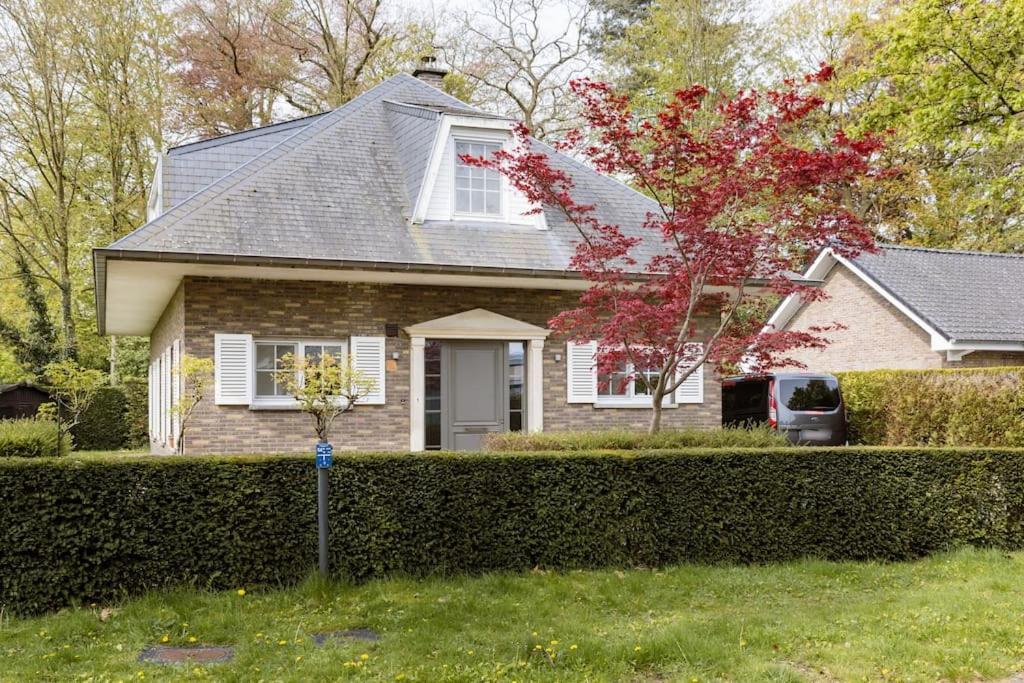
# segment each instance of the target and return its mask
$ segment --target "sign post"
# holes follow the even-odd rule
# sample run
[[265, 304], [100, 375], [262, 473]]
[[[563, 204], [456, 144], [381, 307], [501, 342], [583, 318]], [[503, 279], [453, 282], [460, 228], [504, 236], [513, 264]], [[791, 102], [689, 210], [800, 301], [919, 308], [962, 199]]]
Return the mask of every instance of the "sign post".
[[329, 490], [328, 471], [333, 461], [333, 449], [330, 443], [321, 442], [316, 445], [316, 464], [318, 479], [318, 535], [319, 557], [319, 575], [326, 580], [329, 576], [328, 533], [328, 494]]

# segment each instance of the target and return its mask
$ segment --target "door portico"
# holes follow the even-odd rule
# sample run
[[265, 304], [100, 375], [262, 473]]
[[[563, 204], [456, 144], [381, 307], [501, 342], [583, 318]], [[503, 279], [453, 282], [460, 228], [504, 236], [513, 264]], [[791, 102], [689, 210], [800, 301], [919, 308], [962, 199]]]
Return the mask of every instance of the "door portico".
[[[526, 343], [525, 406], [526, 431], [537, 432], [543, 430], [543, 349], [545, 340], [550, 333], [547, 329], [482, 309], [478, 308], [410, 326], [405, 329], [410, 338], [410, 451], [421, 451], [425, 449], [426, 424], [425, 415], [426, 384], [425, 351], [427, 340], [470, 341], [491, 341], [498, 342], [521, 341]], [[468, 363], [483, 357], [478, 349], [465, 355]], [[442, 429], [449, 429], [451, 425], [442, 425]], [[473, 345], [463, 345], [471, 350]]]

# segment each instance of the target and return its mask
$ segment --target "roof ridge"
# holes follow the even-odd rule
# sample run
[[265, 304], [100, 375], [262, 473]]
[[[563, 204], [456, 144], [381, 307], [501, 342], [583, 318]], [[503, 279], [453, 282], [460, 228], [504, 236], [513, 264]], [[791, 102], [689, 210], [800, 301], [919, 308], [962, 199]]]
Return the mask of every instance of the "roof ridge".
[[[196, 140], [169, 147], [166, 153], [171, 156], [171, 152], [182, 150], [191, 147], [197, 147], [197, 150], [189, 150], [185, 153], [198, 150], [230, 143], [230, 138], [236, 138], [245, 139], [263, 134], [270, 134], [272, 128], [280, 128], [287, 130], [286, 126], [290, 127], [307, 120], [325, 116], [335, 110], [332, 109], [295, 118], [222, 134]], [[309, 121], [306, 125], [310, 125], [313, 121]]]
[[915, 251], [961, 255], [1020, 258], [1024, 258], [1024, 254], [1005, 252], [993, 252], [977, 250], [952, 249], [948, 248], [928, 247], [913, 245], [891, 244], [878, 244], [879, 248], [904, 251]]

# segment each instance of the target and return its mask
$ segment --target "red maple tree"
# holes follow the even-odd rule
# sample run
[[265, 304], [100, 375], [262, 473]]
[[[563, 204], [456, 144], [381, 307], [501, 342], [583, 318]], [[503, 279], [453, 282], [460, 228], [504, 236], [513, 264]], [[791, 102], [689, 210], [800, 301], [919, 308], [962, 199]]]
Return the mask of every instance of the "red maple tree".
[[823, 104], [814, 87], [832, 76], [826, 65], [818, 72], [766, 93], [744, 92], [714, 108], [712, 123], [707, 123], [708, 90], [698, 85], [679, 90], [655, 116], [637, 121], [626, 96], [616, 93], [608, 84], [583, 79], [570, 84], [580, 101], [583, 124], [558, 145], [561, 150], [586, 158], [595, 169], [623, 180], [652, 200], [643, 226], [624, 227], [600, 219], [601, 208], [576, 200], [572, 175], [552, 164], [551, 158], [520, 125], [513, 148], [465, 161], [499, 171], [536, 206], [556, 208], [581, 235], [570, 265], [591, 283], [575, 308], [561, 313], [549, 322], [554, 330], [575, 341], [598, 341], [597, 372], [643, 383], [652, 397], [651, 432], [660, 429], [663, 401], [703, 362], [719, 366], [741, 360], [752, 372], [774, 367], [801, 367], [784, 353], [795, 348], [825, 347], [824, 333], [840, 325], [795, 331], [765, 329], [764, 308], [749, 305], [767, 292], [780, 296], [796, 294], [808, 301], [824, 296], [821, 289], [793, 279], [808, 257], [828, 246], [848, 258], [875, 247], [871, 231], [842, 204], [843, 191], [873, 173], [871, 159], [881, 146], [875, 137], [851, 138], [839, 130], [826, 139], [811, 135], [802, 123]]

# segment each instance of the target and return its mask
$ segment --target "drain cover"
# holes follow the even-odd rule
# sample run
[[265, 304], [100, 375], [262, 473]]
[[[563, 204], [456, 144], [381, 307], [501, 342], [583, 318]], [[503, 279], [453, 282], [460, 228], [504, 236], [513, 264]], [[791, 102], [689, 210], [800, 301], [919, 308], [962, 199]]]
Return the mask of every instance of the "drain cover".
[[328, 631], [316, 633], [312, 636], [314, 641], [318, 646], [322, 646], [330, 640], [348, 640], [366, 642], [375, 642], [380, 640], [380, 636], [374, 631], [364, 628], [346, 630]]
[[151, 646], [140, 653], [138, 661], [165, 664], [188, 663], [216, 663], [230, 661], [233, 657], [233, 648], [225, 647], [213, 647], [207, 646], [185, 647]]

